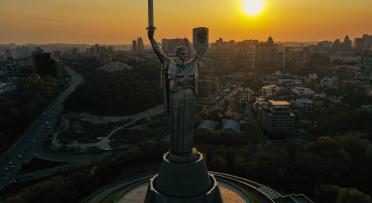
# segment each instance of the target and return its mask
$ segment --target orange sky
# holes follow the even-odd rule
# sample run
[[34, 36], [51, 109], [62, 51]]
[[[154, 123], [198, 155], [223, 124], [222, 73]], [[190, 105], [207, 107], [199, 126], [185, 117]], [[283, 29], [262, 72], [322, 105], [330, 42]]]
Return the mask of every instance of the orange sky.
[[[157, 36], [159, 40], [163, 37], [191, 37], [192, 27], [205, 26], [210, 27], [211, 41], [215, 41], [219, 37], [238, 40], [247, 39], [255, 39], [264, 40], [271, 34], [276, 41], [308, 41], [331, 40], [342, 38], [347, 34], [354, 38], [366, 33], [372, 34], [372, 0], [265, 0], [265, 9], [259, 16], [249, 17], [242, 12], [242, 0], [155, 0], [155, 23], [158, 28]], [[146, 36], [147, 16], [147, 0], [0, 0], [0, 43], [14, 42], [19, 43], [95, 43], [112, 44], [117, 43], [124, 44], [139, 36]]]

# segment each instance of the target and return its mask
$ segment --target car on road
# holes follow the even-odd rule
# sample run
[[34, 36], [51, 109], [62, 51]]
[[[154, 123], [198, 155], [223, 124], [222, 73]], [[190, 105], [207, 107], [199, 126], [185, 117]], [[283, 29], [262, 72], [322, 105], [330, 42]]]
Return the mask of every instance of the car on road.
[[17, 155], [18, 159], [21, 159], [23, 157], [21, 156], [23, 155], [19, 154]]
[[9, 165], [13, 165], [13, 162], [11, 161], [9, 161]]

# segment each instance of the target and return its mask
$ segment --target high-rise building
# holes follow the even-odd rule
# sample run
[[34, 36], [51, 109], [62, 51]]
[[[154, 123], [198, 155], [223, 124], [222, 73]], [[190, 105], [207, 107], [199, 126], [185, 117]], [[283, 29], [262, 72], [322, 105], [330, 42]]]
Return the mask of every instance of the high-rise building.
[[254, 69], [256, 64], [255, 63], [255, 54], [256, 48], [259, 42], [258, 40], [243, 40], [245, 41], [237, 42], [235, 45], [236, 53], [236, 58], [237, 56], [238, 60], [236, 60], [236, 66], [241, 69]]
[[364, 49], [368, 49], [372, 47], [372, 35], [364, 34], [362, 38], [356, 38], [355, 41], [355, 48], [360, 49], [358, 50]]
[[306, 54], [303, 49], [304, 48], [298, 47], [287, 47], [285, 48], [284, 57], [284, 66], [286, 69], [297, 68], [303, 68], [306, 64], [307, 60], [306, 59]]
[[1, 72], [6, 75], [9, 76], [14, 76], [18, 75], [18, 71], [19, 73], [17, 66], [15, 62], [14, 61], [12, 62], [1, 63], [0, 66], [0, 72]]
[[364, 34], [363, 37], [363, 48], [368, 49], [372, 48], [372, 35]]
[[247, 104], [251, 102], [252, 100], [253, 94], [254, 94], [253, 90], [249, 89], [251, 88], [244, 87], [241, 87], [238, 89], [238, 93], [237, 93], [239, 100], [241, 104]]
[[16, 59], [23, 58], [27, 58], [31, 56], [33, 48], [28, 46], [17, 46], [16, 50], [15, 51], [15, 57]]
[[5, 56], [6, 60], [10, 60], [14, 59], [14, 57], [13, 53], [10, 49], [6, 49], [5, 52]]
[[267, 98], [274, 98], [279, 95], [280, 88], [276, 85], [269, 85], [262, 87], [262, 97]]
[[295, 127], [295, 115], [291, 111], [291, 106], [289, 102], [285, 101], [278, 101], [270, 100], [267, 102], [261, 102], [258, 106], [258, 121], [261, 126], [264, 130], [266, 132], [274, 137], [279, 138], [275, 135], [288, 134], [292, 133]]
[[306, 112], [310, 112], [313, 108], [313, 100], [308, 98], [299, 98], [301, 99], [296, 99], [296, 107], [300, 110]]
[[352, 42], [347, 34], [344, 40], [344, 48], [347, 49], [351, 49], [352, 47]]
[[362, 56], [362, 65], [365, 67], [372, 68], [372, 49], [370, 50], [368, 50], [364, 51], [364, 52]]
[[133, 40], [132, 43], [132, 52], [136, 54], [138, 53], [138, 47], [137, 40]]
[[335, 50], [339, 50], [339, 49], [343, 48], [343, 44], [341, 43], [340, 39], [336, 39], [333, 43], [333, 44], [332, 48]]
[[330, 50], [333, 46], [333, 42], [331, 41], [321, 41], [323, 42], [319, 42], [317, 45], [317, 47], [321, 50]]
[[212, 100], [215, 95], [215, 94], [217, 91], [218, 82], [218, 78], [209, 76], [200, 76], [198, 82], [198, 102], [207, 104], [208, 103]]
[[144, 43], [142, 37], [141, 37], [137, 39], [137, 53], [139, 54], [143, 54], [144, 50]]
[[333, 43], [332, 46], [333, 50], [347, 50], [352, 48], [352, 42], [349, 37], [350, 36], [346, 35], [343, 42], [342, 43], [340, 39], [336, 39]]
[[355, 38], [354, 43], [355, 48], [360, 50], [361, 49], [363, 48], [363, 38]]
[[269, 37], [267, 41], [268, 42], [263, 42], [258, 44], [256, 48], [255, 62], [255, 66], [258, 68], [270, 69], [277, 68], [282, 66], [280, 53], [278, 47], [275, 45], [272, 37]]
[[[213, 65], [217, 68], [221, 69], [230, 68], [232, 59], [236, 57], [237, 53], [236, 44], [234, 40], [226, 41], [225, 41], [221, 38], [214, 43], [212, 43], [211, 48], [209, 52], [215, 56], [214, 64]], [[242, 63], [244, 67], [246, 65], [243, 59], [241, 62]]]

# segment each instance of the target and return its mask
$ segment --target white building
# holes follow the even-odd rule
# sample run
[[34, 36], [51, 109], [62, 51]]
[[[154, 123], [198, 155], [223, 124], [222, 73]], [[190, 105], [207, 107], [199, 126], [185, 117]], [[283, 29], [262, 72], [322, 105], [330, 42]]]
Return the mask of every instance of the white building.
[[338, 104], [342, 102], [343, 97], [341, 95], [340, 97], [336, 96], [333, 96], [329, 97], [330, 102], [334, 104]]
[[302, 85], [303, 83], [303, 81], [299, 79], [285, 78], [280, 78], [282, 79], [278, 79], [278, 83], [281, 85]]
[[274, 97], [279, 95], [280, 89], [277, 85], [270, 85], [262, 87], [262, 97], [267, 98], [269, 98]]
[[296, 102], [296, 107], [303, 111], [311, 111], [313, 108], [313, 100], [306, 98], [300, 98], [302, 99], [297, 99]]
[[322, 85], [320, 86], [325, 86], [329, 87], [332, 86], [336, 86], [337, 84], [337, 82], [338, 78], [334, 76], [332, 77], [326, 77], [322, 79], [320, 84]]
[[332, 63], [340, 63], [351, 64], [349, 63], [355, 64], [359, 64], [362, 60], [362, 58], [358, 56], [346, 56], [332, 55], [330, 59]]
[[320, 77], [315, 73], [312, 73], [311, 75], [311, 72], [308, 76], [309, 79], [312, 80], [316, 80]]
[[235, 120], [230, 120], [224, 119], [222, 122], [222, 128], [223, 132], [227, 133], [228, 134], [236, 134], [240, 133], [240, 122], [239, 122]]
[[251, 102], [253, 94], [254, 94], [253, 90], [249, 89], [251, 88], [245, 88], [241, 87], [238, 89], [238, 93], [237, 93], [239, 100], [241, 104], [247, 104]]
[[215, 132], [218, 128], [219, 127], [218, 122], [217, 122], [210, 120], [204, 120], [199, 126], [197, 129], [196, 133], [199, 135], [203, 135], [208, 134], [212, 132]]
[[16, 84], [7, 82], [5, 83], [0, 83], [0, 94], [3, 94], [15, 91], [17, 90], [17, 88]]
[[295, 97], [296, 96], [308, 96], [306, 97], [314, 96], [316, 93], [312, 90], [309, 88], [300, 87], [296, 87], [291, 90]]

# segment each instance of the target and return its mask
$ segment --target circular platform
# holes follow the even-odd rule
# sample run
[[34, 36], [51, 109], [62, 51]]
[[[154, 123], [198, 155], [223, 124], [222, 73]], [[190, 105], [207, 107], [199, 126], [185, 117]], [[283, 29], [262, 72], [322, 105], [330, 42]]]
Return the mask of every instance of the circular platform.
[[[294, 203], [296, 202], [313, 203], [309, 198], [301, 194], [298, 195], [294, 194], [284, 196], [272, 189], [266, 186], [250, 180], [239, 177], [233, 175], [215, 172], [208, 172], [215, 177], [218, 183], [221, 195], [225, 203], [235, 202], [236, 203], [247, 203], [260, 202], [264, 203], [287, 202]], [[152, 175], [144, 176], [128, 180], [123, 180], [110, 185], [91, 195], [81, 202], [86, 203], [98, 203], [96, 202], [105, 203], [143, 203], [145, 199], [145, 195], [148, 189], [150, 179], [154, 177], [153, 173]]]
[[[93, 194], [82, 202], [86, 203], [94, 203], [98, 202], [103, 203], [144, 203], [150, 180], [155, 176], [153, 175], [146, 176], [129, 180], [124, 180], [120, 181], [108, 186]], [[224, 202], [245, 203], [252, 203], [257, 201], [267, 203], [274, 203], [274, 201], [257, 189], [259, 185], [251, 181], [227, 174], [218, 173], [214, 172], [210, 172], [216, 179], [218, 183], [221, 195]]]
[[[252, 202], [250, 198], [241, 191], [233, 186], [227, 183], [221, 182], [219, 182], [220, 191], [224, 202], [245, 203], [250, 203]], [[147, 190], [148, 186], [148, 182], [143, 184], [135, 187], [127, 193], [122, 196], [117, 202], [120, 203], [144, 203]]]

